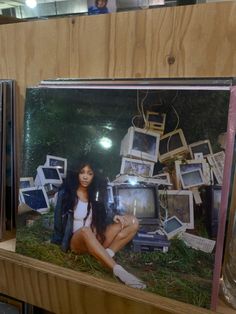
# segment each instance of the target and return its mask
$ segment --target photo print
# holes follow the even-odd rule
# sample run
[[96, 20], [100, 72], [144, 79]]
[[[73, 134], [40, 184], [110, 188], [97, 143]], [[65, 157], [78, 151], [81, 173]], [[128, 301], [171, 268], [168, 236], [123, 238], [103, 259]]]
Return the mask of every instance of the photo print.
[[116, 0], [89, 0], [87, 1], [88, 5], [88, 15], [92, 15], [105, 14], [109, 13], [116, 12], [117, 8], [116, 4]]
[[[69, 80], [46, 81], [38, 87], [28, 88], [26, 95], [24, 129], [20, 178], [30, 178], [30, 186], [20, 188], [20, 202], [17, 221], [16, 252], [64, 267], [70, 268], [79, 272], [83, 271], [107, 281], [130, 287], [206, 308], [210, 308], [215, 264], [215, 250], [208, 252], [192, 246], [187, 246], [181, 238], [183, 232], [199, 237], [202, 242], [212, 240], [208, 232], [205, 214], [208, 209], [208, 202], [204, 200], [205, 183], [203, 179], [196, 188], [202, 193], [202, 206], [195, 206], [191, 191], [175, 189], [174, 182], [175, 160], [182, 158], [192, 159], [186, 145], [204, 139], [205, 133], [212, 144], [213, 153], [218, 152], [216, 143], [217, 135], [226, 131], [229, 101], [229, 93], [225, 91], [157, 90], [150, 85], [149, 90], [145, 90], [146, 85], [138, 84], [129, 89], [126, 85], [114, 83], [115, 88], [103, 81], [101, 87], [98, 82], [93, 84], [79, 83]], [[145, 113], [156, 111], [166, 115], [165, 131], [162, 136], [154, 130], [146, 128]], [[171, 177], [172, 184], [159, 183], [158, 175], [166, 173]], [[84, 235], [103, 246], [98, 245], [88, 251]], [[125, 233], [125, 241], [121, 243], [112, 241], [121, 231]], [[184, 173], [194, 181], [195, 175], [192, 171]], [[102, 258], [98, 258], [97, 247], [102, 250]], [[142, 103], [145, 98], [143, 112], [137, 105]], [[168, 105], [173, 98], [175, 101], [172, 106]], [[208, 123], [210, 117], [214, 124]], [[176, 129], [176, 120], [180, 123]], [[155, 108], [156, 103], [162, 104]]]

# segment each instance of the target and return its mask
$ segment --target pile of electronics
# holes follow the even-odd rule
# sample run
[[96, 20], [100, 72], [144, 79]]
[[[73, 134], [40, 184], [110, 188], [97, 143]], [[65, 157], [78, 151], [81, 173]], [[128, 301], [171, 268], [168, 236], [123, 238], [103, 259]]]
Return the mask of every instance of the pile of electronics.
[[50, 155], [46, 155], [46, 160], [44, 164], [37, 167], [37, 173], [35, 179], [32, 177], [21, 177], [20, 179], [19, 200], [20, 204], [26, 204], [30, 208], [35, 210], [39, 213], [44, 213], [48, 212], [51, 204], [55, 204], [55, 200], [56, 194], [58, 187], [62, 184], [63, 180], [66, 176], [67, 170], [67, 159], [61, 157]]
[[[198, 189], [203, 186], [209, 186], [216, 191], [217, 207], [212, 209], [211, 223], [215, 233], [218, 222], [216, 214], [219, 210], [221, 188], [223, 175], [224, 157], [224, 150], [216, 153], [212, 152], [210, 141], [205, 139], [188, 145], [183, 132], [180, 128], [164, 134], [166, 114], [147, 111], [144, 128], [130, 127], [121, 142], [120, 153], [122, 157], [120, 172], [110, 184], [110, 202], [115, 204], [114, 208], [121, 214], [131, 214], [136, 216], [140, 223], [140, 231], [133, 241], [135, 251], [150, 251], [161, 250], [166, 253], [170, 244], [169, 240], [176, 236], [181, 238], [189, 246], [210, 253], [214, 250], [215, 241], [185, 231], [188, 229], [194, 231], [194, 204], [201, 204], [202, 200]], [[159, 174], [153, 175], [154, 167], [157, 162], [161, 163], [164, 170], [171, 160], [176, 169], [171, 173], [162, 170]]]

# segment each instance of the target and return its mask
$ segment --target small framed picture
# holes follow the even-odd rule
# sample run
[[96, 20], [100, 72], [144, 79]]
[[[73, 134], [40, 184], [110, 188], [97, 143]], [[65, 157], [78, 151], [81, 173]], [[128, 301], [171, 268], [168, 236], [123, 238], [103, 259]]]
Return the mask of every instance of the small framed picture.
[[104, 14], [109, 13], [116, 12], [117, 9], [116, 0], [89, 0], [87, 1], [88, 7], [88, 15], [93, 15]]

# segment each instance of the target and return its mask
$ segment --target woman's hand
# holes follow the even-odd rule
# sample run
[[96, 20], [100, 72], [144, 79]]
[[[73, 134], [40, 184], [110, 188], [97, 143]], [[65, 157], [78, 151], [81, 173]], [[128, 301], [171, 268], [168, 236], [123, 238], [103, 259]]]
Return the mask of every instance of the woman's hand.
[[120, 223], [121, 225], [121, 229], [123, 229], [126, 225], [126, 221], [125, 216], [115, 215], [113, 219], [114, 222], [116, 223]]

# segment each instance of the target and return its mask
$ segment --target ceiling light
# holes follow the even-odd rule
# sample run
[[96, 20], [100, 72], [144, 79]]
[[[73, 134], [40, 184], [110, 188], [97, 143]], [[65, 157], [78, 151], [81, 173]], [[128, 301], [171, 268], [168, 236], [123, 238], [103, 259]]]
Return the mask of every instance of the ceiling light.
[[35, 0], [26, 0], [25, 3], [28, 7], [32, 9], [36, 7], [37, 5], [37, 1]]

